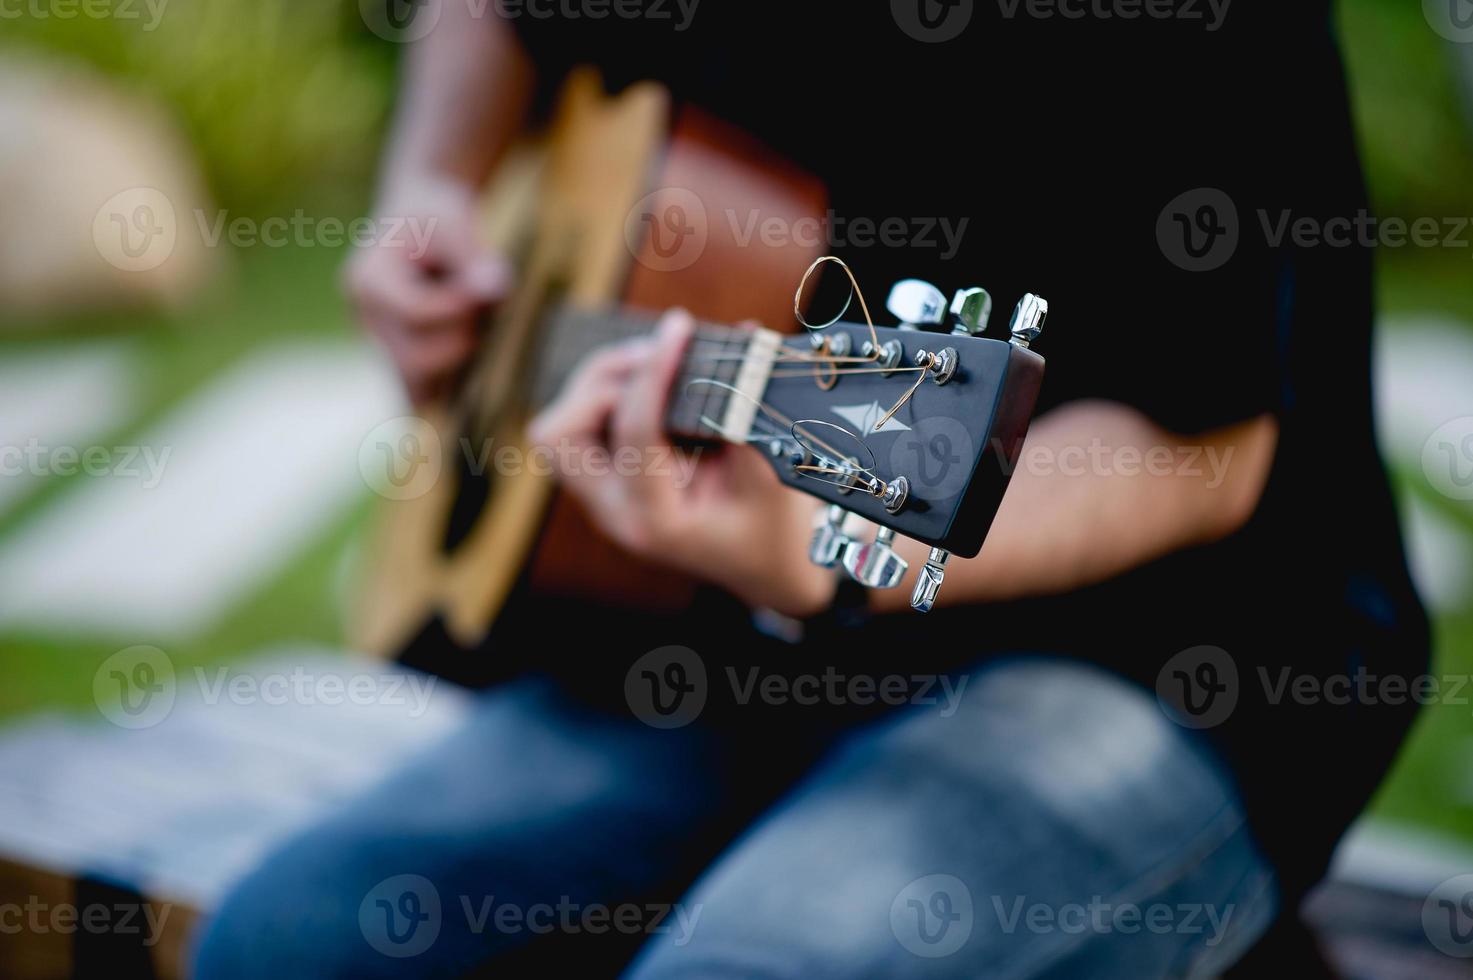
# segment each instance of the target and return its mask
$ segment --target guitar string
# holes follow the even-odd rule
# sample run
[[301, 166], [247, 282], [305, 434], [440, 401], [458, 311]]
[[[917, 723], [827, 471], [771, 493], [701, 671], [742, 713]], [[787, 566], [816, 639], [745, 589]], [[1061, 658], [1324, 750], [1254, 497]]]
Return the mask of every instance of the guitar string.
[[[869, 330], [873, 353], [871, 358], [878, 358], [880, 346], [877, 333], [861, 289], [853, 272], [843, 260], [834, 255], [820, 256], [807, 268], [800, 279], [794, 298], [794, 314], [800, 324], [810, 331], [820, 331], [838, 322], [854, 299], [858, 299]], [[804, 289], [813, 273], [826, 263], [834, 263], [844, 271], [850, 283], [851, 291], [839, 313], [835, 317], [821, 325], [815, 325], [808, 322], [802, 311], [802, 301]]]

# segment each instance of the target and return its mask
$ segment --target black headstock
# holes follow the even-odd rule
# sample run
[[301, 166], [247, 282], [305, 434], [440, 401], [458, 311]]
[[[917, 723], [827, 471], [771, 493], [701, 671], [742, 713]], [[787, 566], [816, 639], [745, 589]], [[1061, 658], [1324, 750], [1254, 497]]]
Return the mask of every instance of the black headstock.
[[[950, 305], [936, 288], [918, 280], [904, 280], [894, 288], [886, 305], [902, 326], [873, 328], [866, 323], [839, 322], [795, 336], [714, 329], [697, 334], [668, 421], [676, 433], [748, 443], [765, 452], [783, 483], [831, 504], [827, 521], [816, 530], [809, 556], [824, 567], [842, 565], [860, 584], [884, 589], [898, 584], [908, 566], [889, 546], [897, 533], [932, 546], [913, 593], [912, 606], [925, 611], [933, 604], [950, 553], [972, 558], [979, 552], [1017, 464], [1042, 379], [1045, 360], [1028, 346], [1041, 330], [1048, 304], [1029, 293], [1015, 307], [1007, 340], [984, 337], [991, 300], [983, 289], [960, 290]], [[845, 534], [844, 521], [853, 513], [881, 527], [873, 543], [856, 541]]]
[[[766, 447], [780, 479], [792, 487], [833, 504], [811, 547], [812, 560], [827, 566], [840, 564], [863, 585], [883, 588], [897, 585], [907, 566], [890, 547], [895, 532], [933, 547], [913, 593], [912, 606], [925, 612], [933, 605], [950, 553], [972, 558], [980, 551], [1019, 458], [1043, 376], [1044, 360], [1028, 346], [1042, 327], [1048, 304], [1030, 293], [1015, 308], [1008, 341], [982, 337], [992, 300], [983, 289], [962, 290], [950, 305], [954, 326], [941, 293], [927, 283], [907, 279], [894, 288], [887, 306], [903, 326], [887, 328], [844, 322], [784, 341], [760, 396], [766, 421], [753, 425], [752, 437], [772, 433]], [[844, 522], [852, 512], [882, 528], [873, 542], [858, 542], [845, 535]]]
[[[935, 370], [929, 370], [911, 397], [882, 425], [881, 418], [914, 385], [921, 372], [865, 370], [836, 374], [831, 388], [819, 387], [825, 372], [777, 361], [761, 400], [794, 424], [797, 450], [773, 459], [780, 480], [904, 535], [968, 558], [978, 553], [1005, 490], [1026, 432], [1043, 374], [1044, 358], [1017, 343], [962, 335], [943, 335], [891, 328], [875, 328], [881, 344], [899, 347], [901, 365], [912, 369], [918, 351], [952, 360], [949, 379], [938, 384]], [[859, 350], [870, 338], [868, 326], [841, 322], [826, 329], [825, 337], [848, 336], [850, 349]], [[857, 471], [850, 477], [807, 469], [804, 463], [830, 468], [840, 455]], [[872, 480], [905, 487], [903, 500], [891, 490], [891, 510]], [[807, 336], [785, 340], [787, 350], [812, 353]]]

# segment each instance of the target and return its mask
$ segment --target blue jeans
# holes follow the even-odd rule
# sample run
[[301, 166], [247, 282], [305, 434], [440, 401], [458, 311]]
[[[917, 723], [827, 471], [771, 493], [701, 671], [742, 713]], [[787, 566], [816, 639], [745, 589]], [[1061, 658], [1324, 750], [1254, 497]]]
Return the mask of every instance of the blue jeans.
[[[1067, 661], [1034, 658], [996, 661], [959, 676], [956, 701], [895, 709], [838, 737], [733, 840], [712, 831], [740, 807], [731, 790], [733, 766], [752, 766], [730, 734], [697, 725], [658, 730], [627, 715], [591, 709], [546, 679], [526, 677], [488, 693], [463, 731], [329, 821], [285, 846], [227, 896], [202, 938], [196, 959], [199, 978], [453, 977], [480, 966], [495, 976], [520, 975], [528, 952], [610, 936], [608, 963], [583, 974], [634, 978], [789, 978], [1052, 977], [1129, 978], [1214, 976], [1244, 952], [1275, 916], [1275, 877], [1252, 839], [1228, 775], [1199, 735], [1171, 724], [1148, 694], [1104, 672]], [[661, 894], [692, 859], [708, 864], [693, 884]]]

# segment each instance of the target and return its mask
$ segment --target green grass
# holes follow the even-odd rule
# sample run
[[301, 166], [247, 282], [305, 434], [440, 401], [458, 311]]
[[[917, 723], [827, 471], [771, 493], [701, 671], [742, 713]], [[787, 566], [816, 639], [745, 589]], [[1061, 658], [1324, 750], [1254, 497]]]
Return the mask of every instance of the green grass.
[[[242, 255], [237, 278], [204, 306], [174, 318], [140, 314], [82, 318], [63, 325], [18, 324], [0, 345], [0, 354], [66, 339], [128, 337], [139, 346], [145, 371], [143, 413], [99, 438], [99, 444], [118, 444], [137, 436], [251, 350], [290, 337], [349, 337], [351, 329], [337, 295], [335, 269], [342, 256], [326, 249], [263, 250]], [[313, 541], [279, 575], [242, 601], [226, 618], [202, 634], [178, 643], [159, 643], [181, 672], [198, 665], [237, 661], [249, 653], [274, 644], [297, 641], [341, 645], [344, 635], [338, 590], [346, 554], [371, 511], [367, 499]], [[149, 638], [75, 639], [0, 632], [0, 712], [0, 718], [17, 716], [44, 707], [91, 709], [92, 673], [111, 652]], [[49, 477], [38, 491], [0, 518], [0, 540], [86, 476]]]
[[[1374, 816], [1433, 829], [1473, 842], [1473, 774], [1467, 766], [1468, 751], [1473, 747], [1473, 681], [1469, 681], [1450, 701], [1425, 705], [1398, 761], [1369, 810]], [[1454, 682], [1473, 678], [1473, 601], [1466, 601], [1461, 609], [1433, 615], [1433, 652], [1430, 674]], [[1434, 492], [1420, 472], [1393, 471], [1399, 497], [1417, 496], [1418, 501], [1463, 530], [1466, 539], [1473, 540], [1473, 510]]]

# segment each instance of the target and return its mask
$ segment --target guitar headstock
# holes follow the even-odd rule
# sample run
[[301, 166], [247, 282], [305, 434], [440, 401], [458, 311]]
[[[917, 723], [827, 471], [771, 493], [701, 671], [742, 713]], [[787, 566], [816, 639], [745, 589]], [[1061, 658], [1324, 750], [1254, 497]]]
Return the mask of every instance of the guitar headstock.
[[[932, 546], [912, 596], [912, 606], [926, 612], [934, 603], [950, 553], [972, 558], [979, 552], [1017, 462], [1042, 379], [1045, 360], [1029, 347], [1042, 328], [1048, 303], [1030, 292], [1015, 307], [1006, 341], [984, 337], [992, 300], [981, 288], [957, 291], [950, 304], [937, 288], [918, 280], [903, 280], [893, 288], [886, 306], [901, 324], [890, 328], [841, 321], [793, 338], [767, 333], [753, 341], [740, 376], [731, 379], [720, 428], [724, 437], [748, 442], [765, 451], [782, 482], [832, 505], [811, 543], [810, 558], [826, 567], [840, 566], [867, 588], [889, 588], [898, 585], [908, 566], [890, 547], [897, 533]], [[847, 536], [843, 524], [851, 512], [880, 526], [874, 541], [862, 542]]]

